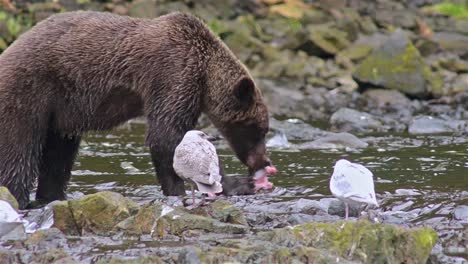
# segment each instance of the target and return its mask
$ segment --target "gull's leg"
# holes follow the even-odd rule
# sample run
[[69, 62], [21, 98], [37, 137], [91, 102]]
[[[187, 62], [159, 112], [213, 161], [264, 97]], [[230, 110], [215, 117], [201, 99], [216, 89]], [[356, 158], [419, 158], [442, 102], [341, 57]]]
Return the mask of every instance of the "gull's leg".
[[348, 220], [349, 210], [348, 202], [347, 204], [345, 201], [345, 220]]

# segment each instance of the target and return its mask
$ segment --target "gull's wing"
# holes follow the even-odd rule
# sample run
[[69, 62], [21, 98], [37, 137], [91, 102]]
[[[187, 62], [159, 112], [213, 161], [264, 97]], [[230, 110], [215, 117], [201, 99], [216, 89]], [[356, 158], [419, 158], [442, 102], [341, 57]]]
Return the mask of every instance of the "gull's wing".
[[177, 174], [182, 177], [197, 182], [210, 185], [220, 180], [218, 159], [215, 147], [208, 140], [198, 140], [196, 141], [182, 141], [176, 149], [174, 156], [174, 168]]
[[365, 167], [359, 164], [350, 163], [335, 171], [331, 178], [330, 183], [330, 189], [333, 195], [337, 196], [338, 198], [342, 198], [352, 200], [357, 202], [368, 203], [377, 205], [377, 202], [375, 198], [374, 184], [372, 172]]

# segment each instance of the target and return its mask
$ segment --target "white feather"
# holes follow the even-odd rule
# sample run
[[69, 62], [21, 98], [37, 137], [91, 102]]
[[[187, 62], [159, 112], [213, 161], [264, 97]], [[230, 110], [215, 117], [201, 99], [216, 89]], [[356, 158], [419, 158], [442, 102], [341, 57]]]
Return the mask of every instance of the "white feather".
[[373, 176], [372, 172], [365, 167], [359, 164], [353, 163], [343, 159], [341, 159], [335, 164], [333, 173], [330, 182], [330, 190], [334, 196], [343, 201], [349, 203], [368, 204], [378, 206], [375, 194]]
[[192, 184], [196, 184], [200, 192], [205, 193], [218, 193], [222, 191], [221, 178], [219, 170], [219, 163], [217, 154], [214, 145], [206, 139], [208, 137], [202, 131], [192, 130], [187, 132], [179, 145], [175, 149], [173, 165], [174, 169], [178, 176], [188, 181]]

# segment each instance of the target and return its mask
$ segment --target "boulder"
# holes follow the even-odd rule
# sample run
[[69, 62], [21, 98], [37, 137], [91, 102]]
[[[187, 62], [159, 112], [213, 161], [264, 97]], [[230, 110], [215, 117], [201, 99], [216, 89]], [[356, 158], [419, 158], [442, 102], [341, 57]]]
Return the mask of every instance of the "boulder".
[[433, 35], [432, 40], [439, 44], [439, 46], [443, 49], [457, 54], [463, 57], [467, 55], [468, 53], [468, 46], [465, 44], [468, 43], [468, 36], [461, 34], [460, 34], [453, 32], [438, 32]]
[[332, 54], [334, 55], [348, 47], [351, 43], [348, 39], [347, 33], [328, 25], [327, 23], [322, 25], [309, 25], [307, 28], [309, 35], [310, 45], [305, 46], [302, 48], [312, 55]]
[[360, 112], [356, 110], [348, 108], [341, 108], [331, 116], [330, 121], [333, 130], [337, 130], [345, 132], [355, 132], [359, 133], [378, 132], [382, 132], [387, 131], [390, 129], [383, 124], [381, 120], [377, 117], [375, 117], [370, 114], [364, 112]]
[[430, 95], [440, 95], [442, 91], [442, 79], [437, 75], [431, 73], [430, 69], [424, 61], [419, 52], [408, 38], [403, 31], [397, 29], [380, 48], [374, 49], [372, 53], [366, 58], [362, 62], [356, 69], [352, 76], [360, 83], [369, 84], [383, 87], [389, 89], [395, 89], [412, 96], [425, 98]]
[[356, 222], [334, 223], [309, 223], [289, 228], [285, 228], [259, 234], [260, 238], [273, 243], [290, 247], [297, 246], [303, 246], [321, 249], [325, 249], [329, 252], [342, 257], [347, 260], [353, 260], [366, 263], [426, 263], [432, 248], [438, 239], [437, 234], [434, 230], [427, 228], [406, 229], [392, 225], [378, 224], [373, 224], [365, 220], [360, 220]]
[[10, 203], [10, 204], [14, 209], [18, 210], [19, 206], [19, 205], [16, 199], [15, 198], [6, 187], [2, 186], [0, 186], [0, 200], [6, 201]]
[[414, 117], [409, 126], [408, 130], [410, 134], [429, 134], [448, 133], [452, 133], [463, 132], [467, 126], [467, 122], [462, 120], [445, 120], [437, 117], [422, 115]]
[[217, 201], [210, 205], [194, 209], [190, 211], [183, 207], [173, 207], [157, 202], [151, 202], [142, 206], [136, 215], [126, 219], [117, 225], [118, 229], [123, 231], [128, 234], [133, 234], [137, 235], [148, 234], [152, 236], [161, 238], [167, 236], [183, 236], [187, 234], [198, 232], [232, 234], [239, 234], [246, 233], [248, 229], [245, 218], [240, 210], [229, 203], [224, 201]]
[[80, 235], [80, 231], [76, 223], [69, 205], [68, 201], [57, 201], [50, 203], [53, 213], [53, 223], [52, 227], [57, 228], [65, 234], [70, 235]]
[[321, 137], [311, 142], [309, 142], [299, 145], [299, 149], [342, 149], [349, 148], [354, 149], [365, 148], [369, 145], [350, 133], [343, 132], [341, 133], [329, 133], [323, 137]]
[[96, 234], [109, 234], [118, 223], [134, 214], [138, 211], [138, 205], [132, 201], [125, 198], [120, 194], [113, 192], [105, 191], [84, 196], [76, 200], [69, 201], [69, 206], [78, 229], [82, 234], [88, 232]]

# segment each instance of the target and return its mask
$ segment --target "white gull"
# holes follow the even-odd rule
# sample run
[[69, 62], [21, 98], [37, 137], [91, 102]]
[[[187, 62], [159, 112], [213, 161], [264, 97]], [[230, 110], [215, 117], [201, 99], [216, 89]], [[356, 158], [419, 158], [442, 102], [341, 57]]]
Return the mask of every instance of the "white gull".
[[330, 180], [330, 190], [333, 195], [345, 203], [345, 219], [348, 219], [349, 208], [349, 204], [364, 204], [373, 205], [378, 207], [378, 203], [375, 196], [373, 176], [372, 172], [362, 165], [350, 162], [344, 159], [340, 159], [335, 164], [333, 173]]

